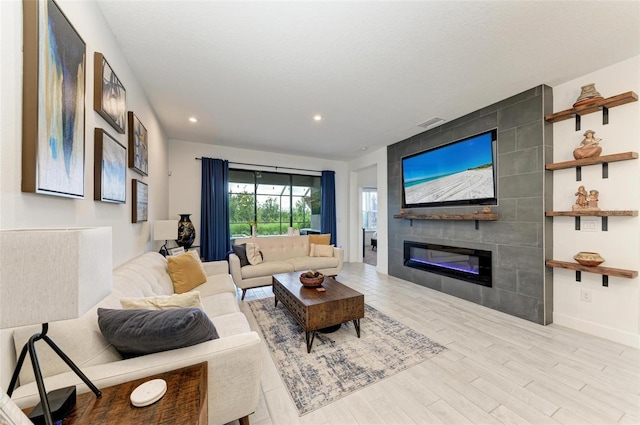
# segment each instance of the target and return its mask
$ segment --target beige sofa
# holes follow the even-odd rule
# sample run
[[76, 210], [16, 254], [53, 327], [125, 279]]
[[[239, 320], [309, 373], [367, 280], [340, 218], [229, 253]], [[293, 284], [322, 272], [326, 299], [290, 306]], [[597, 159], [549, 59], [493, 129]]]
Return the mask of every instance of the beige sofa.
[[[200, 293], [202, 305], [216, 327], [219, 338], [187, 347], [125, 359], [109, 344], [100, 332], [97, 321], [97, 308], [121, 309], [120, 299], [148, 297], [173, 294], [173, 286], [167, 268], [167, 260], [158, 253], [151, 252], [142, 255], [115, 269], [113, 273], [113, 293], [80, 318], [50, 324], [49, 335], [98, 388], [102, 388], [203, 362], [208, 362], [208, 421], [209, 425], [224, 424], [240, 418], [242, 423], [248, 423], [248, 415], [255, 411], [259, 399], [261, 371], [260, 339], [257, 333], [251, 330], [244, 314], [240, 312], [236, 296], [236, 289], [228, 272], [228, 265], [226, 261], [203, 263], [208, 280], [194, 289]], [[38, 343], [37, 349], [45, 380], [47, 391], [76, 384], [79, 394], [89, 389], [80, 380], [44, 343]], [[28, 360], [23, 367], [20, 377], [20, 384], [13, 393], [12, 398], [20, 408], [36, 405], [39, 400], [31, 366]], [[19, 351], [28, 337], [40, 330], [40, 326], [15, 328], [12, 336]]]
[[281, 236], [250, 238], [239, 238], [234, 241], [234, 245], [250, 243], [258, 244], [263, 256], [263, 262], [258, 264], [241, 266], [240, 260], [236, 254], [229, 254], [229, 265], [232, 277], [237, 287], [242, 289], [242, 299], [244, 299], [247, 289], [271, 285], [273, 274], [289, 272], [304, 271], [311, 269], [316, 270], [327, 276], [336, 276], [343, 268], [344, 249], [333, 247], [333, 257], [313, 257], [309, 255], [310, 249], [309, 235], [302, 236]]

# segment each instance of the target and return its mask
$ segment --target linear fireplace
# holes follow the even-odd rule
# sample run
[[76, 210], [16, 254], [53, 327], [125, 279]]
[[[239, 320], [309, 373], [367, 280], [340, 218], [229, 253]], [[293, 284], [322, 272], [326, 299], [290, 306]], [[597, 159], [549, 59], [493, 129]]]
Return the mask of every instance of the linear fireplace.
[[409, 241], [404, 241], [404, 265], [410, 267], [419, 269], [485, 286], [492, 287], [492, 251], [481, 250]]

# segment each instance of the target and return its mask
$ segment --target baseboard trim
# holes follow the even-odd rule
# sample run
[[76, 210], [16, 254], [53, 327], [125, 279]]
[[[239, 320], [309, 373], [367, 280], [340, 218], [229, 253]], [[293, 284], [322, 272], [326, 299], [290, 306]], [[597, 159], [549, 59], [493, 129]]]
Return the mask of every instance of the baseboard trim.
[[553, 324], [565, 327], [602, 338], [625, 345], [638, 349], [640, 348], [640, 335], [595, 323], [579, 319], [554, 312], [553, 317]]

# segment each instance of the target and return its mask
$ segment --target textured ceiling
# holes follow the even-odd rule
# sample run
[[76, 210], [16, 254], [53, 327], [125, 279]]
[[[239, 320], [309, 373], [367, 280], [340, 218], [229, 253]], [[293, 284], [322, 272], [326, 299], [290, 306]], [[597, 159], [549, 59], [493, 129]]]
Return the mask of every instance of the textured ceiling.
[[[105, 16], [168, 135], [172, 139], [348, 161], [364, 153], [360, 148], [377, 149], [424, 131], [418, 124], [437, 115], [449, 121], [542, 83], [553, 86], [640, 54], [640, 2], [600, 1], [454, 1], [386, 2], [334, 1], [246, 2], [188, 1], [133, 1], [97, 0]], [[325, 117], [319, 123], [312, 119], [316, 113]], [[193, 125], [187, 119], [195, 115], [200, 121]]]

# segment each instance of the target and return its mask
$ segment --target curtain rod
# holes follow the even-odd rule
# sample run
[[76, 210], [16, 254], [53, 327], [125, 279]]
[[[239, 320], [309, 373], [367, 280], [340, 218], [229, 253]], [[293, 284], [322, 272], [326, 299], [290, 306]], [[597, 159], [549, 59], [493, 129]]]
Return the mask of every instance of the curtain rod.
[[[258, 164], [247, 163], [235, 162], [229, 161], [229, 164], [239, 165], [254, 166], [262, 167], [273, 168], [276, 170], [280, 169], [293, 170], [302, 171], [315, 172], [322, 173], [322, 171], [318, 170], [299, 168], [287, 167]], [[195, 160], [202, 160], [202, 158], [200, 157], [196, 157]]]

